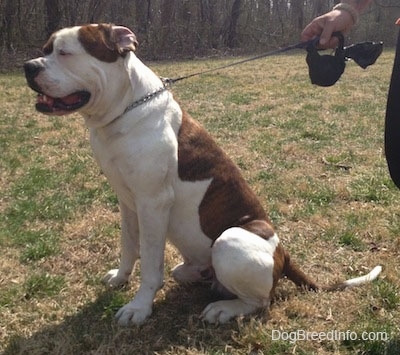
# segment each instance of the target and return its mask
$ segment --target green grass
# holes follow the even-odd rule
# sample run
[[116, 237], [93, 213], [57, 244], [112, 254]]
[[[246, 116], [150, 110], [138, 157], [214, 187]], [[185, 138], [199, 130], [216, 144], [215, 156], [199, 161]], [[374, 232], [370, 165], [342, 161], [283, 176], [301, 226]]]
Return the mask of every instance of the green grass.
[[57, 276], [46, 274], [33, 274], [25, 281], [24, 286], [25, 293], [24, 298], [26, 299], [37, 298], [41, 298], [53, 296], [57, 294], [61, 291], [65, 284], [63, 276]]
[[34, 231], [30, 236], [29, 241], [26, 242], [23, 250], [21, 256], [21, 262], [37, 261], [55, 254], [59, 253], [59, 240], [58, 236], [52, 233], [48, 233], [40, 231]]
[[[384, 266], [383, 274], [377, 282], [355, 289], [331, 293], [311, 293], [298, 291], [285, 279], [278, 286], [276, 299], [268, 313], [264, 311], [218, 326], [204, 324], [198, 317], [202, 310], [213, 298], [205, 287], [198, 285], [191, 287], [177, 285], [168, 273], [180, 257], [169, 244], [166, 253], [166, 279], [164, 288], [158, 293], [152, 317], [141, 327], [119, 328], [113, 319], [116, 310], [131, 299], [138, 287], [139, 271], [135, 271], [131, 284], [121, 290], [107, 291], [101, 283], [102, 276], [117, 265], [119, 254], [119, 212], [116, 198], [92, 157], [87, 132], [79, 115], [56, 117], [43, 116], [34, 111], [34, 95], [26, 86], [21, 74], [0, 75], [0, 244], [2, 251], [0, 262], [0, 353], [15, 354], [211, 354], [396, 354], [400, 345], [400, 193], [390, 180], [382, 152], [385, 103], [394, 52], [386, 51], [374, 66], [365, 71], [350, 63], [340, 81], [332, 88], [321, 88], [310, 85], [303, 53], [266, 59], [180, 82], [173, 87], [174, 95], [185, 109], [203, 124], [238, 165], [267, 210], [286, 248], [305, 272], [324, 285], [365, 273], [378, 263]], [[272, 340], [272, 332], [278, 329], [289, 332], [300, 330], [322, 332], [350, 330], [360, 335], [364, 332], [388, 332], [389, 340], [298, 341]], [[224, 64], [231, 61], [214, 59], [173, 63], [149, 63], [160, 75], [173, 77]]]
[[346, 246], [351, 248], [355, 251], [361, 251], [365, 250], [364, 244], [362, 240], [355, 234], [350, 230], [346, 230], [339, 238], [339, 244], [343, 246]]

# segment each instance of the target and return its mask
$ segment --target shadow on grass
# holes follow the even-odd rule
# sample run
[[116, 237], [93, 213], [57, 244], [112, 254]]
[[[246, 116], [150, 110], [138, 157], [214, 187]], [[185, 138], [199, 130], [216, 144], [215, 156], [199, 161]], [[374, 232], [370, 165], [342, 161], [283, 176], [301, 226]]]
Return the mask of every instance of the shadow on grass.
[[[120, 291], [106, 291], [101, 293], [94, 302], [89, 303], [77, 311], [74, 315], [66, 317], [60, 324], [47, 326], [28, 337], [18, 336], [11, 338], [3, 354], [8, 355], [42, 355], [46, 354], [69, 355], [94, 354], [98, 355], [157, 354], [221, 354], [231, 351], [235, 353], [248, 353], [250, 349], [258, 349], [270, 354], [281, 354], [292, 353], [297, 346], [286, 341], [271, 341], [268, 335], [270, 331], [265, 329], [259, 333], [247, 333], [242, 329], [239, 322], [232, 321], [224, 325], [215, 326], [203, 323], [199, 318], [199, 314], [208, 303], [217, 300], [217, 296], [212, 294], [207, 286], [201, 285], [186, 287], [175, 285], [168, 287], [163, 298], [155, 302], [152, 316], [141, 326], [119, 327], [114, 320], [114, 313], [122, 304], [127, 295]], [[378, 342], [343, 342], [341, 348], [346, 355], [353, 353], [375, 355], [397, 355], [400, 348], [400, 337], [396, 335], [386, 343]], [[304, 345], [306, 354], [309, 349], [307, 342], [300, 342], [298, 348], [300, 353]], [[261, 318], [264, 325], [267, 320], [264, 314]]]
[[199, 319], [199, 315], [205, 306], [216, 299], [210, 292], [209, 288], [203, 285], [199, 285], [189, 288], [176, 285], [166, 291], [165, 297], [155, 303], [152, 316], [140, 327], [135, 326], [127, 328], [119, 327], [113, 318], [110, 306], [114, 303], [118, 291], [113, 292], [109, 291], [100, 294], [95, 302], [87, 304], [74, 315], [65, 318], [62, 323], [45, 327], [36, 333], [28, 337], [17, 336], [12, 338], [3, 355], [30, 354], [28, 355], [45, 354], [153, 354], [157, 352], [179, 352], [184, 353], [187, 349], [200, 350], [213, 349], [223, 351], [226, 345], [233, 342], [231, 333], [239, 326], [233, 321], [226, 326], [220, 327], [206, 325]]

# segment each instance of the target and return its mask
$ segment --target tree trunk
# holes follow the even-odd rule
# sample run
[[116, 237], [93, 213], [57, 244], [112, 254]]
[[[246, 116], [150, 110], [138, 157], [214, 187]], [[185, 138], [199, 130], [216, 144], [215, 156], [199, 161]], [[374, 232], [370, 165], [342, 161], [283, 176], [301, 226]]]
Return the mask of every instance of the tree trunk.
[[89, 23], [97, 23], [99, 19], [103, 16], [105, 11], [104, 11], [106, 7], [107, 1], [101, 0], [91, 0], [89, 4], [89, 15], [90, 13]]
[[232, 7], [231, 14], [229, 22], [227, 37], [226, 44], [228, 48], [234, 48], [237, 44], [237, 25], [238, 21], [241, 11], [242, 0], [234, 0]]
[[137, 34], [146, 34], [148, 30], [148, 26], [151, 22], [151, 0], [136, 0], [135, 3], [135, 29], [137, 32]]
[[175, 0], [163, 0], [161, 6], [161, 11], [160, 28], [159, 30], [161, 34], [160, 39], [159, 47], [161, 53], [165, 51], [167, 46], [169, 45], [168, 41], [172, 27], [174, 22], [175, 4]]
[[61, 14], [59, 3], [59, 0], [45, 0], [46, 14], [46, 32], [49, 37], [53, 32], [54, 32], [60, 28]]
[[304, 26], [304, 3], [300, 1], [294, 1], [292, 2], [291, 3], [291, 17], [294, 29], [301, 32], [303, 30]]
[[11, 52], [13, 49], [13, 39], [14, 37], [13, 30], [16, 20], [15, 22], [16, 16], [16, 10], [17, 2], [14, 0], [7, 0], [5, 7], [3, 21], [3, 25], [5, 33], [5, 44], [7, 51]]

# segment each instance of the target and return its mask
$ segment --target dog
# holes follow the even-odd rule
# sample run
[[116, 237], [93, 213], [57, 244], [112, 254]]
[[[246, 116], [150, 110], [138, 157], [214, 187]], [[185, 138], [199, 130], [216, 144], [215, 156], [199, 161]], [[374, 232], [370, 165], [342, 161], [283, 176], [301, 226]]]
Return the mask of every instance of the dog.
[[[140, 257], [141, 284], [134, 298], [115, 314], [119, 325], [141, 324], [150, 316], [156, 292], [163, 286], [165, 245], [167, 237], [181, 254], [184, 261], [172, 269], [172, 276], [180, 283], [208, 282], [225, 297], [206, 306], [200, 317], [211, 323], [224, 323], [237, 316], [250, 314], [263, 307], [269, 307], [278, 280], [285, 276], [298, 286], [313, 290], [321, 289], [292, 262], [289, 255], [284, 249], [261, 203], [245, 181], [239, 170], [201, 125], [183, 111], [159, 77], [134, 55], [138, 43], [134, 33], [126, 27], [107, 24], [92, 24], [61, 29], [54, 33], [43, 47], [44, 56], [25, 62], [24, 69], [28, 85], [38, 94], [36, 108], [40, 112], [50, 115], [66, 115], [72, 112], [80, 112], [90, 132], [90, 142], [96, 159], [118, 197], [121, 215], [121, 258], [119, 268], [109, 271], [103, 281], [111, 288], [120, 287], [128, 282], [136, 261]], [[378, 265], [368, 274], [330, 288], [337, 289], [355, 286], [375, 279], [382, 269]]]

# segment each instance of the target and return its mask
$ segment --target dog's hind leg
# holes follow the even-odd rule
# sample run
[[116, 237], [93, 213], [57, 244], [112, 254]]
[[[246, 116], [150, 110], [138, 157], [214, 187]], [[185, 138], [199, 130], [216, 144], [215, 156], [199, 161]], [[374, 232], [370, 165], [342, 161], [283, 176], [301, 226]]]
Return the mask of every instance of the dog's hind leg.
[[237, 296], [237, 299], [220, 301], [209, 304], [204, 310], [202, 314], [202, 318], [211, 323], [223, 323], [236, 316], [248, 314], [253, 312], [262, 307], [268, 307], [270, 303], [270, 298], [274, 285], [274, 253], [278, 245], [279, 241], [278, 237], [274, 234], [269, 239], [264, 239], [257, 235], [249, 231], [239, 227], [235, 227], [227, 230], [216, 240], [212, 248], [212, 264], [218, 281], [230, 292]]
[[128, 208], [124, 203], [120, 203], [121, 215], [122, 220], [121, 225], [121, 257], [119, 269], [113, 269], [108, 272], [103, 279], [103, 281], [109, 288], [117, 288], [127, 283], [132, 272], [135, 262], [139, 256], [139, 238], [138, 221], [136, 213]]

